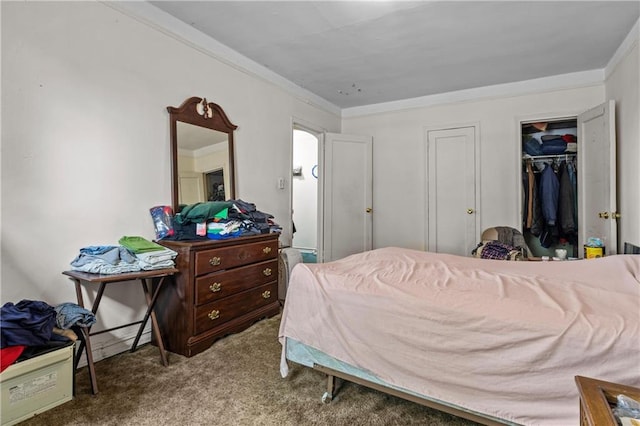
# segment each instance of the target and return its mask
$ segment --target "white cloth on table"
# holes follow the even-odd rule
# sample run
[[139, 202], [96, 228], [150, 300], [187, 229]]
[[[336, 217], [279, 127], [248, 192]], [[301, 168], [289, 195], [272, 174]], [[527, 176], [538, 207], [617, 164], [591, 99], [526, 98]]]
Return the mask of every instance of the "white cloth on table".
[[171, 268], [175, 266], [174, 260], [178, 253], [168, 248], [164, 248], [166, 249], [134, 254], [138, 260], [138, 263], [143, 270], [153, 270]]
[[171, 261], [173, 264], [173, 259], [177, 256], [177, 252], [167, 248], [161, 250], [152, 251], [141, 253], [136, 253], [135, 255], [138, 260], [144, 263], [152, 265], [163, 263], [166, 264], [167, 261]]

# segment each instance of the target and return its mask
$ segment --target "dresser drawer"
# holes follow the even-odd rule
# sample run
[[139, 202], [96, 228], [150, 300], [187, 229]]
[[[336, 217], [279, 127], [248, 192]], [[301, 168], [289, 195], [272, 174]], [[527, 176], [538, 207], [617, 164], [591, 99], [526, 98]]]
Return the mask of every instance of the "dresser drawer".
[[195, 275], [198, 276], [213, 272], [253, 263], [277, 258], [278, 250], [278, 245], [277, 240], [254, 243], [213, 249], [196, 252], [195, 257]]
[[227, 321], [234, 319], [277, 300], [277, 281], [212, 302], [196, 308], [195, 333], [198, 334], [222, 324]]
[[273, 281], [278, 274], [278, 263], [276, 259], [264, 262], [240, 267], [225, 271], [217, 272], [200, 277], [196, 279], [196, 305], [200, 305], [238, 293]]

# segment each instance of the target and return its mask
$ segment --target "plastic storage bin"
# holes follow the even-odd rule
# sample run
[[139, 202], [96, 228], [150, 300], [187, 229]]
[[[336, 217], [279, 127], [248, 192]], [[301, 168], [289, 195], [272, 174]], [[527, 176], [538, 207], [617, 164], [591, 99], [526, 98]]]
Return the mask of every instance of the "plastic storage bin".
[[2, 426], [13, 425], [68, 401], [73, 398], [73, 365], [74, 343], [70, 341], [67, 345], [14, 364], [6, 368], [0, 375], [1, 398], [0, 402], [1, 412], [0, 416]]

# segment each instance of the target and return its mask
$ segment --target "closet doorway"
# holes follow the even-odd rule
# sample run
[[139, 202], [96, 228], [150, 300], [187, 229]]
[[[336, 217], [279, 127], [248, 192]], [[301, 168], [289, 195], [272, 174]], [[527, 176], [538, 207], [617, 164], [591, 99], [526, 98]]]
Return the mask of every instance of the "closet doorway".
[[[557, 157], [558, 163], [572, 163], [576, 170], [574, 181], [570, 181], [574, 198], [569, 205], [573, 205], [574, 227], [568, 238], [563, 228], [565, 223], [564, 213], [568, 211], [562, 207], [567, 205], [559, 195], [556, 222], [560, 221], [560, 231], [548, 224], [551, 231], [551, 238], [543, 245], [545, 235], [531, 230], [534, 222], [529, 222], [529, 199], [522, 189], [520, 198], [522, 229], [530, 248], [535, 256], [554, 256], [556, 248], [566, 248], [570, 257], [581, 258], [584, 254], [584, 246], [592, 237], [600, 240], [605, 247], [605, 255], [616, 254], [618, 250], [617, 235], [617, 221], [620, 216], [617, 210], [616, 187], [616, 160], [615, 101], [608, 101], [576, 116], [560, 118], [546, 115], [520, 121], [521, 150], [524, 173], [527, 164], [535, 165], [536, 161], [547, 162], [553, 165], [554, 159], [548, 157]], [[556, 155], [548, 155], [544, 152], [536, 153], [535, 149], [542, 149], [546, 143], [555, 141], [554, 133], [567, 140], [566, 151]], [[558, 178], [559, 193], [563, 193], [561, 184], [563, 175], [559, 173]], [[529, 189], [530, 193], [540, 195], [540, 189], [537, 185], [535, 189]], [[532, 167], [534, 181], [538, 184], [539, 178]], [[530, 131], [531, 127], [540, 126], [539, 133]], [[577, 135], [576, 140], [568, 140]], [[547, 209], [538, 208], [541, 212]], [[535, 204], [532, 208], [536, 213]], [[553, 149], [553, 143], [548, 146]], [[568, 122], [572, 125], [562, 124]]]
[[292, 219], [293, 223], [292, 230], [292, 247], [300, 250], [304, 263], [313, 263], [317, 262], [318, 242], [318, 153], [319, 135], [294, 125], [293, 134], [292, 165]]
[[205, 173], [206, 184], [207, 198], [208, 201], [225, 201], [226, 199], [224, 183], [224, 174], [223, 169], [220, 169]]

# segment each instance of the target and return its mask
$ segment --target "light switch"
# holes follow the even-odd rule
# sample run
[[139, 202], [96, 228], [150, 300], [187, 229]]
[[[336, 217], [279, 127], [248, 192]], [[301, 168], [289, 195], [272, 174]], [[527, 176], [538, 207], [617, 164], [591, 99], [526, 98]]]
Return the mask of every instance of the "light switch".
[[283, 177], [279, 177], [277, 183], [278, 181], [278, 189], [284, 189], [285, 187], [285, 179]]

